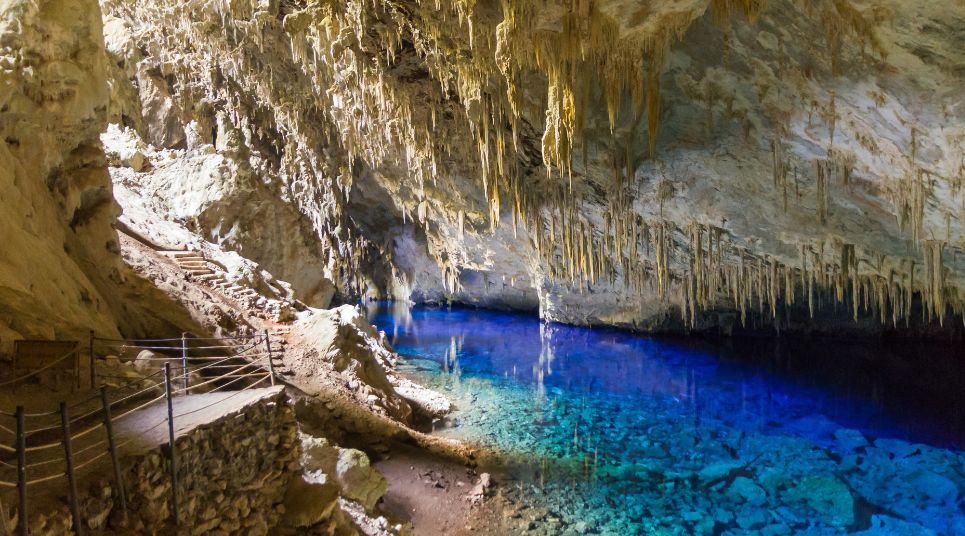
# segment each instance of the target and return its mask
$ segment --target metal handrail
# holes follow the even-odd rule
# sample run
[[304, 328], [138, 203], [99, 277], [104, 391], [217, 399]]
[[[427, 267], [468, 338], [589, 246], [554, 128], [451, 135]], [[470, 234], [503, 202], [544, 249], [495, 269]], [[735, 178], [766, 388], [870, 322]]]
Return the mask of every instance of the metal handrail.
[[[93, 364], [95, 342], [108, 343], [123, 343], [140, 342], [149, 344], [103, 344], [105, 346], [147, 350], [151, 349], [181, 351], [181, 356], [140, 358], [149, 361], [165, 361], [164, 368], [143, 377], [134, 378], [120, 386], [109, 388], [104, 385], [98, 395], [87, 397], [68, 406], [62, 402], [60, 411], [28, 413], [20, 406], [15, 414], [1, 411], [0, 415], [15, 418], [17, 423], [15, 430], [0, 424], [0, 430], [16, 437], [16, 449], [0, 442], [0, 451], [17, 454], [16, 464], [0, 461], [1, 466], [17, 470], [18, 483], [0, 480], [0, 488], [20, 488], [22, 534], [26, 530], [27, 514], [25, 488], [66, 477], [69, 485], [71, 509], [77, 525], [81, 523], [77, 507], [76, 472], [111, 454], [122, 508], [127, 509], [117, 451], [138, 438], [164, 424], [168, 423], [171, 446], [169, 453], [174, 467], [174, 419], [182, 417], [221, 404], [247, 390], [254, 389], [268, 381], [275, 382], [270, 334], [266, 331], [263, 335], [241, 337], [158, 339], [108, 339], [90, 336], [91, 384], [95, 379]], [[112, 424], [152, 405], [166, 398], [168, 402], [168, 417], [118, 445], [114, 440]], [[235, 391], [204, 406], [174, 415], [171, 397], [178, 393], [190, 394], [191, 390], [213, 384], [223, 381], [207, 393]], [[163, 387], [165, 393], [130, 408], [115, 417], [111, 417], [111, 409]], [[26, 437], [60, 429], [63, 433], [63, 440], [27, 446]], [[27, 478], [27, 469], [52, 465], [65, 462], [66, 471], [60, 470], [54, 474]], [[0, 383], [0, 387], [32, 377], [78, 352], [77, 347], [58, 359], [27, 375]], [[64, 447], [64, 457], [49, 457], [27, 464], [26, 455], [55, 448]], [[76, 450], [72, 450], [72, 442], [103, 429], [107, 437]], [[31, 430], [26, 426], [25, 419], [58, 416], [61, 421], [60, 425], [46, 425]], [[188, 347], [187, 340], [222, 341], [233, 340], [246, 342], [241, 344]], [[210, 350], [230, 349], [235, 353], [227, 356], [190, 356], [192, 350]], [[68, 411], [89, 403], [100, 397], [101, 407], [91, 409], [71, 419]], [[104, 420], [72, 434], [70, 424], [88, 421], [100, 413]], [[190, 373], [200, 373], [209, 369], [220, 374], [192, 383]], [[170, 382], [183, 377], [183, 386], [174, 390]], [[180, 342], [180, 346], [155, 346], [160, 342]], [[97, 454], [76, 464], [75, 459], [91, 453]], [[111, 401], [109, 393], [122, 394], [121, 398]], [[248, 381], [241, 389], [230, 388], [242, 381]], [[177, 484], [175, 480], [172, 490], [176, 506]], [[248, 353], [262, 344], [265, 350]], [[155, 381], [156, 376], [164, 374], [164, 381]], [[177, 522], [177, 510], [175, 506], [171, 511]]]

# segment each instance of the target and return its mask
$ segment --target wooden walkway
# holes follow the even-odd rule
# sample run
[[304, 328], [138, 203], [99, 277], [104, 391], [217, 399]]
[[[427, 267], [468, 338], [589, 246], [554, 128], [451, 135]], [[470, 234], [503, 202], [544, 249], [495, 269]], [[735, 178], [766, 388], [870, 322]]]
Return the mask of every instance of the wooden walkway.
[[[280, 386], [256, 388], [239, 391], [226, 391], [178, 396], [172, 400], [176, 438], [184, 436], [201, 426], [216, 422], [228, 415], [241, 412], [248, 407], [274, 397], [285, 388]], [[122, 466], [126, 466], [134, 459], [169, 443], [168, 410], [166, 398], [131, 413], [117, 423], [113, 430]], [[69, 504], [69, 490], [65, 483], [65, 458], [62, 448], [53, 448], [34, 452], [30, 462], [33, 467], [42, 467], [46, 464], [60, 475], [29, 487], [28, 514], [32, 517]], [[75, 468], [76, 486], [83, 493], [95, 480], [107, 478], [113, 481], [113, 470], [111, 458], [107, 452], [106, 435], [103, 428], [77, 438], [72, 445], [75, 454], [95, 455], [89, 462]], [[3, 505], [18, 505], [17, 490], [7, 488], [2, 495]]]

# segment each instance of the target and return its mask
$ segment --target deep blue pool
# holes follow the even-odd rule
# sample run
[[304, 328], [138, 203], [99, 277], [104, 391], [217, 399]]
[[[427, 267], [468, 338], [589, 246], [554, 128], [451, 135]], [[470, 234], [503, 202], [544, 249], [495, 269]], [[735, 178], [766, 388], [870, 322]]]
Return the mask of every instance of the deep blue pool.
[[504, 454], [520, 483], [559, 520], [561, 529], [603, 534], [837, 534], [965, 534], [965, 483], [962, 372], [943, 352], [892, 344], [746, 340], [699, 341], [649, 338], [623, 332], [543, 324], [529, 316], [470, 309], [418, 307], [370, 305], [369, 319], [387, 334], [410, 376], [450, 396], [458, 409], [436, 432], [484, 445]]

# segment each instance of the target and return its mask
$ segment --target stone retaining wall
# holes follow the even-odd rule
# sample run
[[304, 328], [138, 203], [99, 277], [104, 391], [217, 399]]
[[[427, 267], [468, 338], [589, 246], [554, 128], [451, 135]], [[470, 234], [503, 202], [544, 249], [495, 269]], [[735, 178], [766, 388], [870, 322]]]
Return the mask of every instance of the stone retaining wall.
[[[177, 452], [180, 526], [175, 531], [171, 525], [171, 485], [167, 444], [123, 460], [128, 501], [128, 521], [124, 524], [108, 466], [101, 477], [82, 488], [82, 513], [88, 534], [156, 534], [160, 533], [225, 535], [230, 534], [263, 535], [277, 523], [284, 510], [282, 504], [290, 479], [301, 471], [298, 431], [292, 407], [287, 404], [283, 390], [280, 386], [276, 391], [215, 421], [197, 427], [176, 439]], [[69, 509], [65, 505], [31, 519], [31, 533], [35, 535], [56, 535], [71, 534]]]

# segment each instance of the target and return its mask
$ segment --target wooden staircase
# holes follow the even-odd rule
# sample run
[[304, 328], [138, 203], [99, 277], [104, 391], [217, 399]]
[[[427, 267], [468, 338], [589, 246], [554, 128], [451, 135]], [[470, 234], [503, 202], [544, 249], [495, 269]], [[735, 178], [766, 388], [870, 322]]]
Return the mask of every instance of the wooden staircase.
[[256, 316], [266, 320], [271, 320], [281, 307], [281, 303], [277, 300], [271, 299], [261, 295], [256, 290], [249, 287], [228, 281], [225, 273], [220, 266], [209, 261], [201, 251], [187, 250], [189, 251], [166, 251], [161, 253], [172, 258], [185, 275], [188, 280], [202, 283], [217, 290], [225, 296], [233, 300]]

